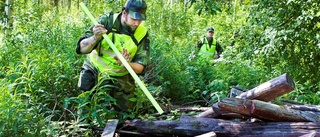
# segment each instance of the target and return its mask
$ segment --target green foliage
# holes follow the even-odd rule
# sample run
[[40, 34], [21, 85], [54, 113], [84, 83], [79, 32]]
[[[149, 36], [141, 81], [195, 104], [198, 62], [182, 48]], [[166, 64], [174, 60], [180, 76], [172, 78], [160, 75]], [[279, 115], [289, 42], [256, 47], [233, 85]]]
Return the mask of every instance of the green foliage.
[[[285, 95], [285, 97], [291, 100], [301, 103], [306, 104], [310, 104], [319, 105], [320, 103], [319, 95], [320, 93], [319, 91], [315, 92], [314, 91], [312, 86], [308, 87], [306, 87], [302, 84], [296, 82], [296, 90], [293, 92], [288, 93], [290, 94]], [[311, 83], [310, 85], [312, 85]]]
[[316, 86], [319, 81], [319, 74], [318, 72], [320, 64], [316, 59], [320, 58], [319, 37], [319, 22], [320, 16], [319, 1], [309, 1], [305, 2], [297, 1], [276, 1], [278, 2], [270, 1], [255, 1], [255, 5], [250, 9], [251, 13], [249, 17], [249, 23], [245, 26], [246, 30], [243, 34], [245, 34], [244, 39], [246, 47], [247, 53], [244, 57], [255, 60], [256, 65], [264, 66], [271, 72], [277, 71], [278, 72], [289, 72], [293, 77], [295, 79], [304, 84], [302, 85], [313, 83], [311, 86], [314, 93], [320, 89]]
[[[145, 76], [140, 77], [146, 82], [146, 86], [161, 106], [170, 110], [172, 103], [176, 105], [185, 105], [208, 106], [226, 97], [233, 85], [248, 89], [254, 88], [260, 84], [284, 73], [288, 73], [294, 79], [297, 89], [283, 96], [284, 98], [307, 104], [320, 105], [319, 92], [319, 55], [320, 2], [313, 0], [304, 2], [296, 1], [236, 1], [224, 1], [202, 0], [187, 3], [179, 2], [172, 3], [172, 7], [167, 1], [148, 1], [147, 20], [144, 25], [148, 26], [151, 42], [151, 63]], [[0, 34], [0, 136], [92, 136], [96, 133], [82, 126], [93, 126], [103, 127], [108, 118], [118, 118], [122, 120], [136, 118], [155, 119], [151, 114], [156, 112], [149, 101], [141, 90], [135, 93], [138, 98], [129, 98], [137, 104], [134, 109], [127, 112], [118, 112], [111, 109], [106, 104], [116, 105], [115, 100], [108, 94], [109, 84], [105, 87], [97, 87], [97, 92], [80, 92], [77, 87], [77, 80], [84, 57], [75, 54], [75, 46], [78, 39], [91, 24], [90, 21], [75, 3], [70, 7], [55, 7], [38, 0], [36, 5], [30, 1], [14, 1], [14, 27], [9, 35]], [[215, 27], [215, 35], [224, 49], [223, 58], [211, 64], [204, 60], [196, 58], [195, 44], [209, 26]], [[125, 1], [108, 1], [103, 2], [91, 1], [85, 2], [88, 7], [95, 17], [110, 11], [120, 11]], [[234, 47], [229, 47], [229, 40], [235, 30], [239, 32], [239, 37]], [[170, 114], [166, 119], [175, 119], [181, 113], [171, 109]], [[91, 125], [87, 123], [91, 119]]]
[[[66, 96], [74, 96], [78, 94], [76, 86], [78, 70], [77, 66], [81, 64], [81, 59], [74, 54], [74, 46], [76, 42], [74, 38], [79, 36], [74, 27], [80, 25], [73, 25], [78, 21], [70, 18], [72, 16], [65, 16], [62, 21], [61, 18], [55, 11], [45, 11], [40, 7], [34, 7], [27, 9], [17, 8], [17, 12], [22, 13], [16, 16], [16, 26], [12, 34], [5, 36], [4, 46], [1, 46], [1, 78], [7, 80], [10, 86], [10, 94], [12, 94], [12, 103], [2, 109], [14, 112], [4, 121], [10, 123], [4, 127], [4, 133], [10, 135], [23, 136], [46, 135], [41, 131], [46, 129], [48, 123], [52, 120], [58, 120], [62, 118], [69, 118], [62, 116], [67, 114], [62, 106], [63, 100]], [[26, 101], [20, 98], [21, 95], [28, 97]], [[1, 87], [1, 91], [5, 91], [5, 87]], [[24, 121], [19, 121], [21, 119]], [[13, 123], [8, 122], [12, 121]]]
[[[204, 13], [204, 14], [208, 14], [215, 15], [218, 13], [216, 12], [221, 12], [221, 10], [216, 0], [202, 0], [204, 1], [196, 2], [195, 5], [195, 9], [198, 15], [200, 15]], [[191, 4], [195, 3], [194, 2], [193, 0]]]
[[1, 91], [0, 94], [0, 110], [1, 108], [0, 115], [0, 136], [30, 136], [36, 135], [43, 136], [46, 134], [41, 132], [43, 128], [47, 121], [46, 121], [43, 113], [37, 113], [42, 110], [41, 105], [35, 103], [30, 94], [26, 93], [13, 94], [13, 88], [15, 85], [14, 83], [9, 85], [10, 84], [6, 82], [6, 78], [0, 81], [1, 85], [0, 86]]

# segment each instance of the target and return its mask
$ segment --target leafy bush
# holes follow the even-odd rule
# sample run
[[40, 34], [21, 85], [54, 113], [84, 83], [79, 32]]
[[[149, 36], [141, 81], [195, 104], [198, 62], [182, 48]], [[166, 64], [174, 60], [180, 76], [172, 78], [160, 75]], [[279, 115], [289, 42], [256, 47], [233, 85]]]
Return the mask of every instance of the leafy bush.
[[14, 93], [14, 87], [17, 83], [10, 84], [5, 81], [6, 79], [1, 80], [0, 91], [1, 89], [0, 96], [0, 124], [1, 124], [0, 131], [0, 136], [31, 136], [36, 135], [43, 136], [46, 134], [41, 132], [41, 131], [48, 121], [46, 121], [43, 113], [38, 113], [42, 110], [42, 106], [33, 101], [33, 97], [28, 93]]
[[[302, 103], [315, 104], [320, 104], [319, 93], [319, 63], [317, 59], [319, 55], [319, 2], [315, 1], [302, 2], [298, 1], [290, 1], [286, 3], [279, 1], [241, 1], [243, 5], [233, 5], [229, 2], [222, 2], [217, 5], [212, 1], [213, 5], [207, 5], [202, 1], [185, 5], [181, 1], [170, 6], [162, 1], [149, 1], [148, 19], [144, 24], [148, 26], [151, 43], [151, 63], [145, 76], [140, 78], [145, 80], [147, 87], [161, 105], [169, 108], [171, 103], [186, 105], [209, 105], [226, 97], [233, 85], [249, 89], [284, 73], [290, 74], [296, 82], [296, 90], [282, 97]], [[90, 136], [95, 135], [90, 129], [81, 127], [88, 126], [82, 119], [91, 120], [93, 125], [102, 127], [107, 120], [115, 116], [120, 119], [133, 118], [154, 118], [148, 113], [155, 113], [153, 107], [141, 91], [136, 92], [137, 98], [130, 98], [138, 104], [133, 110], [126, 113], [119, 113], [106, 108], [105, 104], [113, 104], [114, 100], [105, 92], [97, 92], [90, 101], [89, 99], [91, 91], [82, 93], [77, 87], [77, 80], [84, 57], [75, 54], [75, 45], [82, 34], [91, 24], [83, 12], [75, 5], [68, 7], [54, 7], [41, 1], [35, 4], [28, 1], [14, 1], [14, 26], [11, 33], [6, 35], [0, 34], [1, 39], [0, 50], [0, 91], [0, 136], [75, 136], [79, 135]], [[225, 50], [222, 60], [212, 64], [200, 59], [192, 59], [195, 51], [194, 46], [199, 37], [203, 35], [208, 26], [214, 26], [217, 31], [216, 36]], [[104, 3], [93, 1], [86, 1], [94, 16], [111, 11], [120, 11], [124, 1], [108, 1]], [[239, 31], [239, 39], [234, 47], [228, 47], [231, 35], [235, 30]], [[202, 9], [215, 7], [207, 13]], [[198, 15], [195, 11], [200, 11], [204, 14]], [[86, 113], [78, 113], [79, 109]], [[0, 28], [4, 28], [2, 23]]]

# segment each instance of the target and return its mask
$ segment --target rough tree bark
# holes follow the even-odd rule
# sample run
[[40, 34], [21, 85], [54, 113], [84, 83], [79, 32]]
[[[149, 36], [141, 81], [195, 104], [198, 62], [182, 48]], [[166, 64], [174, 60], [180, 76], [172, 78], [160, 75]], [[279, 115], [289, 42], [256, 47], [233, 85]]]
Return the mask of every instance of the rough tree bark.
[[269, 103], [257, 100], [251, 100], [232, 98], [227, 98], [218, 103], [219, 108], [232, 112], [238, 113], [241, 114], [260, 119], [269, 121], [290, 122], [320, 122], [320, 116], [312, 112], [309, 112], [291, 109], [289, 107], [276, 105], [276, 104]]
[[277, 136], [294, 137], [312, 134], [316, 136], [320, 136], [320, 124], [313, 122], [270, 122], [266, 123], [262, 122], [234, 122], [225, 120], [209, 118], [198, 118], [187, 116], [181, 116], [180, 121], [168, 120], [158, 120], [160, 121], [152, 120], [135, 120], [131, 121], [130, 125], [141, 133], [148, 135], [153, 135], [170, 136], [174, 135], [187, 137], [190, 136], [196, 136], [204, 134], [210, 132], [214, 132], [218, 136], [253, 136], [266, 137]]
[[270, 101], [291, 91], [294, 90], [295, 86], [295, 85], [292, 79], [289, 75], [285, 73], [285, 74], [282, 75], [264, 83], [248, 91], [243, 93], [236, 97], [237, 98], [248, 99], [252, 99], [264, 101]]
[[13, 11], [12, 6], [14, 1], [12, 0], [6, 0], [5, 3], [5, 7], [4, 9], [5, 13], [5, 17], [4, 21], [5, 25], [4, 34], [7, 35], [11, 33], [11, 31], [10, 31], [13, 26], [13, 16], [12, 18]]
[[[270, 101], [276, 98], [293, 90], [294, 90], [295, 86], [293, 81], [291, 77], [287, 74], [285, 72], [285, 74], [270, 80], [262, 84], [237, 96], [236, 97], [236, 98], [249, 99], [254, 99], [264, 101]], [[218, 110], [220, 109], [214, 106], [217, 106], [217, 103], [213, 105], [213, 109], [211, 108], [204, 112], [197, 115], [195, 116], [198, 117], [207, 117], [211, 115], [216, 116], [220, 116], [217, 114], [213, 114], [216, 112], [213, 110]]]

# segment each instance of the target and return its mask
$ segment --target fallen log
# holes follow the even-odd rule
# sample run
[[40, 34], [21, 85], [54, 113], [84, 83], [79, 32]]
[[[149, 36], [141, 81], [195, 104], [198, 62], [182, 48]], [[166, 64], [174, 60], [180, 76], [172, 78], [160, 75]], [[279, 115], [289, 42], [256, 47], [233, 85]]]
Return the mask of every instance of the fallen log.
[[231, 98], [233, 98], [249, 90], [245, 89], [244, 89], [240, 87], [234, 86], [232, 86], [231, 90], [228, 96], [226, 97]]
[[238, 113], [234, 113], [230, 111], [224, 110], [219, 108], [218, 103], [215, 103], [213, 107], [212, 108], [214, 112], [214, 114], [215, 114], [217, 115], [213, 118], [226, 119], [226, 120], [231, 119], [242, 119], [246, 120], [250, 118], [249, 116], [243, 115]]
[[207, 107], [209, 108], [205, 111], [197, 115], [196, 117], [203, 117], [212, 118], [229, 119], [239, 118], [242, 119], [248, 119], [249, 117], [241, 115], [241, 114], [230, 112], [231, 111], [222, 110], [219, 108], [217, 103], [216, 103], [211, 107]]
[[147, 135], [168, 136], [173, 136], [173, 135], [186, 137], [197, 136], [205, 134], [209, 132], [214, 132], [218, 136], [255, 136], [264, 137], [277, 136], [294, 137], [301, 136], [309, 134], [314, 134], [312, 135], [320, 137], [320, 124], [313, 122], [267, 122], [269, 123], [261, 122], [234, 122], [226, 120], [209, 118], [199, 118], [187, 116], [181, 116], [180, 121], [174, 120], [132, 120], [130, 125], [134, 127], [140, 133]]
[[248, 91], [243, 93], [236, 97], [236, 98], [249, 99], [253, 100], [254, 99], [256, 100], [267, 101], [265, 102], [270, 101], [291, 91], [294, 90], [295, 86], [294, 82], [291, 77], [287, 74], [286, 73], [282, 75], [264, 83]]
[[196, 111], [205, 111], [209, 109], [211, 107], [176, 107], [171, 109], [175, 110], [176, 109], [180, 111], [181, 112]]
[[309, 133], [301, 136], [299, 137], [316, 137], [316, 133], [317, 132], [313, 131]]
[[113, 137], [118, 123], [120, 121], [117, 119], [110, 119], [112, 120], [108, 120], [102, 134], [101, 133], [101, 137]]
[[218, 103], [219, 108], [225, 110], [245, 115], [263, 120], [274, 121], [287, 122], [320, 122], [320, 116], [315, 114], [315, 113], [290, 109], [289, 107], [276, 105], [276, 104], [269, 103], [257, 100], [238, 99], [236, 98], [227, 98]]
[[[241, 95], [236, 96], [236, 98], [249, 99], [254, 99], [264, 101], [270, 101], [282, 95], [292, 91], [295, 87], [294, 83], [291, 77], [286, 73], [285, 74], [270, 80], [252, 89], [240, 94]], [[220, 115], [216, 114], [215, 113], [214, 109], [208, 109], [208, 110], [197, 115], [195, 116], [198, 117], [206, 117], [212, 115], [216, 117]], [[216, 104], [212, 106], [214, 107]]]
[[290, 105], [292, 106], [288, 106], [291, 108], [297, 110], [305, 111], [309, 111], [320, 112], [320, 106], [305, 105]]
[[315, 115], [319, 115], [320, 117], [320, 106], [305, 105], [292, 105], [288, 106], [288, 107], [295, 110], [306, 111], [308, 111], [310, 113], [314, 113]]

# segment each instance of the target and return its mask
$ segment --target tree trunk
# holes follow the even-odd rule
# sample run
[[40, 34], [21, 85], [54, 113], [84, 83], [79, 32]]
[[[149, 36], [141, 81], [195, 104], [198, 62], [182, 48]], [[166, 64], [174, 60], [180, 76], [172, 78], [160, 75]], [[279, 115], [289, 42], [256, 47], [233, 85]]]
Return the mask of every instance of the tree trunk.
[[[249, 99], [253, 99], [265, 101], [270, 101], [280, 96], [293, 90], [295, 86], [293, 81], [290, 76], [285, 73], [285, 74], [282, 75], [266, 82], [252, 89], [240, 94], [241, 95], [236, 96], [236, 98]], [[214, 108], [216, 105], [217, 107], [217, 103], [213, 105], [213, 108], [214, 109], [210, 109], [204, 112], [197, 115], [196, 117], [206, 117], [211, 115], [218, 116], [220, 116], [216, 114], [212, 114], [219, 110], [219, 107]]]
[[285, 73], [285, 74], [282, 75], [264, 83], [248, 91], [243, 93], [236, 97], [236, 98], [249, 99], [254, 99], [264, 101], [270, 101], [291, 91], [294, 90], [295, 86], [295, 85], [292, 79], [289, 75]]
[[243, 115], [239, 113], [234, 113], [230, 111], [224, 110], [219, 108], [218, 103], [215, 103], [212, 108], [215, 114], [216, 115], [211, 115], [215, 117], [213, 118], [228, 119], [242, 119], [246, 120], [250, 118], [249, 116]]
[[54, 6], [57, 7], [59, 3], [59, 0], [54, 0]]
[[305, 105], [292, 105], [288, 107], [292, 108], [290, 109], [294, 109], [304, 111], [309, 111], [320, 112], [320, 106]]
[[12, 0], [6, 0], [5, 7], [5, 21], [4, 19], [5, 25], [4, 34], [7, 35], [11, 33], [11, 29], [13, 26], [13, 20], [12, 15], [13, 11], [12, 10], [12, 6], [14, 1]]
[[225, 110], [232, 112], [237, 113], [264, 120], [272, 121], [289, 122], [320, 122], [320, 116], [317, 115], [311, 112], [302, 111], [290, 109], [289, 107], [281, 106], [257, 100], [251, 100], [231, 98], [227, 98], [218, 103], [219, 108]]
[[68, 0], [67, 4], [68, 8], [68, 11], [72, 10], [71, 9], [71, 0]]
[[54, 0], [54, 6], [57, 10], [58, 12], [59, 10], [59, 0]]
[[37, 0], [37, 5], [41, 5], [42, 4], [42, 0]]
[[311, 122], [295, 122], [297, 123], [289, 122], [271, 122], [267, 123], [253, 122], [231, 122], [226, 120], [207, 118], [198, 118], [187, 116], [181, 116], [180, 121], [158, 120], [160, 121], [144, 120], [133, 120], [130, 124], [133, 128], [137, 129], [139, 133], [154, 135], [170, 136], [174, 135], [186, 137], [191, 136], [196, 136], [204, 134], [210, 132], [214, 132], [218, 136], [253, 136], [266, 137], [277, 136], [294, 137], [312, 134], [316, 136], [320, 136], [320, 124]]

